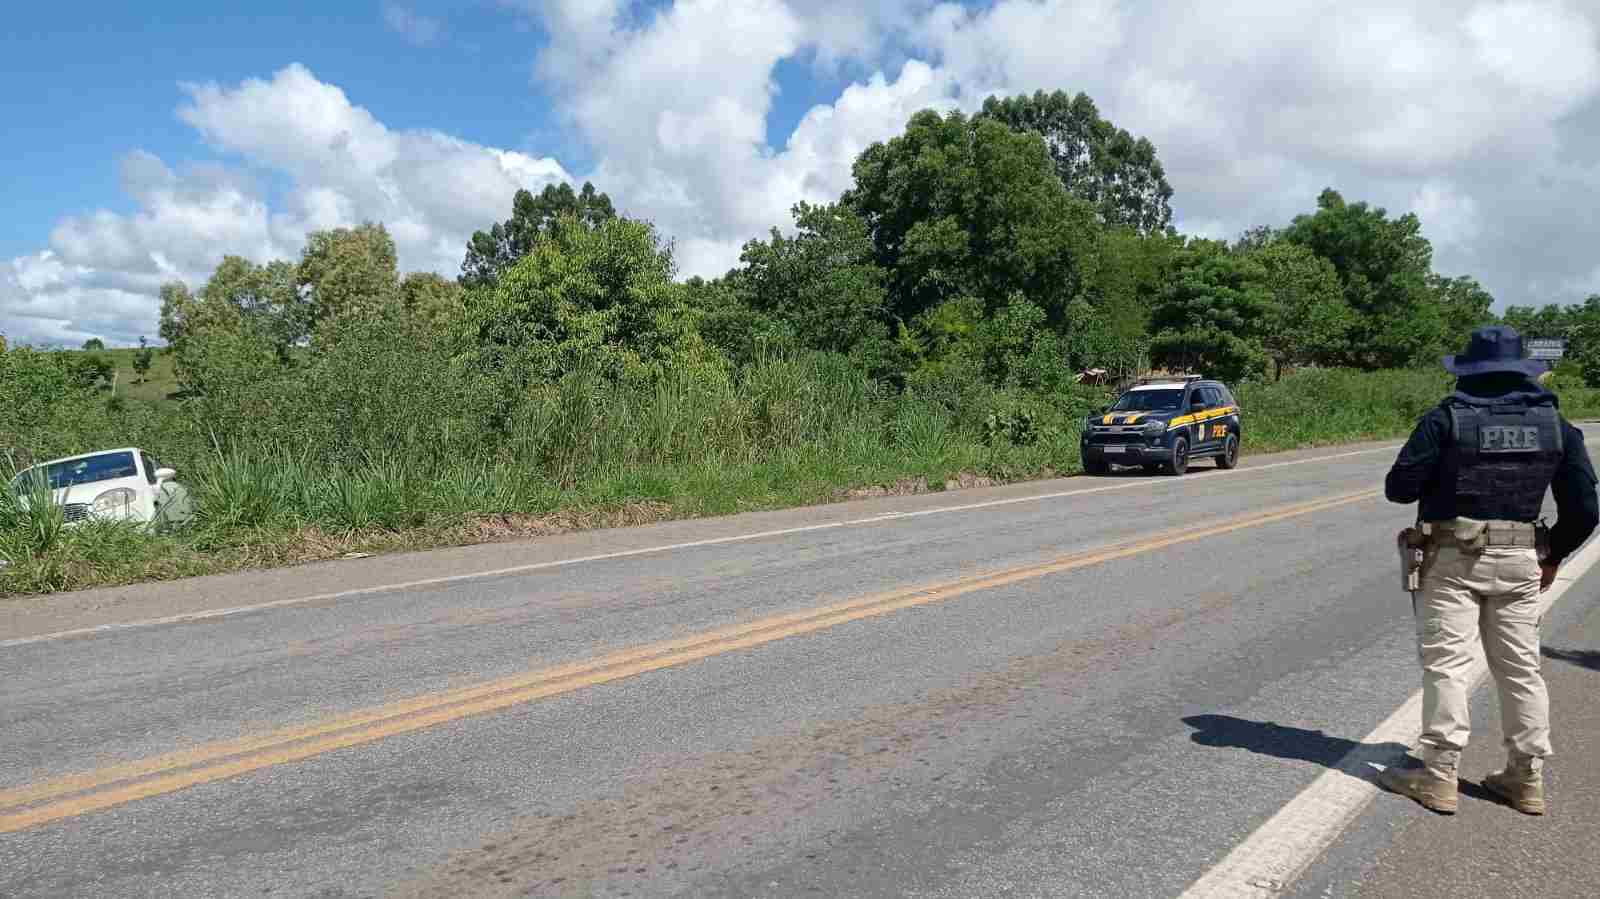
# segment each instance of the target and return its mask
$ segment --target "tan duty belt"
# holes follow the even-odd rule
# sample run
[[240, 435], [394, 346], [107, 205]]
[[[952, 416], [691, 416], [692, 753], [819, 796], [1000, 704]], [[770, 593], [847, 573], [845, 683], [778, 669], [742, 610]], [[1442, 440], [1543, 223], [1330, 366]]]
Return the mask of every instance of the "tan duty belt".
[[1538, 528], [1534, 523], [1496, 520], [1482, 521], [1460, 518], [1450, 520], [1423, 523], [1422, 528], [1429, 541], [1440, 546], [1450, 546], [1469, 551], [1478, 551], [1491, 547], [1512, 547], [1535, 548], [1539, 547]]

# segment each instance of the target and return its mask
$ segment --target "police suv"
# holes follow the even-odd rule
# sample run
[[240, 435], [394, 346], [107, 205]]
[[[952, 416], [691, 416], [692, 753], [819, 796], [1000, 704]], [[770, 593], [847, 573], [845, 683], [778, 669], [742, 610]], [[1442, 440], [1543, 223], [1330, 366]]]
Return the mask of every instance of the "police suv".
[[1081, 455], [1086, 472], [1094, 475], [1108, 472], [1111, 465], [1142, 466], [1148, 471], [1162, 470], [1171, 475], [1182, 475], [1196, 456], [1212, 456], [1220, 468], [1232, 469], [1237, 463], [1241, 434], [1239, 406], [1228, 388], [1219, 381], [1193, 376], [1144, 379], [1122, 394], [1114, 404], [1085, 419], [1081, 440]]

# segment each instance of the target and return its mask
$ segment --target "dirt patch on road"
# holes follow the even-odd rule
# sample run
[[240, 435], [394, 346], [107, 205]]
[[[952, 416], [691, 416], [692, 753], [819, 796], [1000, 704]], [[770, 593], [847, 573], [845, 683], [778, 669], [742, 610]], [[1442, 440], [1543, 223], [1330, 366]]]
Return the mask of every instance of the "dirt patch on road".
[[541, 516], [514, 514], [501, 514], [476, 516], [464, 526], [467, 542], [476, 543], [549, 536], [577, 531], [627, 527], [668, 520], [673, 517], [673, 508], [667, 503], [649, 501], [631, 503], [615, 508], [588, 510], [568, 510]]
[[[920, 495], [940, 490], [951, 491], [998, 486], [1002, 481], [967, 471], [963, 471], [944, 481], [941, 488], [937, 488], [924, 477], [903, 478], [886, 485], [871, 485], [838, 491], [834, 495], [836, 499], [848, 500]], [[1047, 469], [1038, 476], [1046, 479], [1057, 476], [1053, 470]]]
[[1060, 694], [1085, 673], [1121, 669], [1162, 644], [1162, 636], [1211, 616], [1228, 613], [1239, 598], [1221, 593], [1202, 597], [1189, 607], [1148, 613], [1092, 637], [1062, 642], [1049, 652], [1012, 661], [962, 687], [931, 691], [920, 701], [868, 708], [855, 718], [824, 723], [798, 733], [763, 738], [746, 751], [703, 754], [645, 777], [624, 779], [617, 795], [584, 801], [566, 813], [533, 814], [475, 849], [464, 851], [430, 875], [391, 892], [396, 897], [503, 896], [650, 896], [683, 892], [708, 873], [708, 860], [768, 851], [801, 856], [824, 835], [786, 833], [770, 825], [831, 807], [839, 811], [888, 785], [910, 792], [939, 794], [976, 772], [952, 755], [953, 738], [968, 745], [990, 739], [958, 735], [999, 734], [1006, 718], [1029, 719], [1029, 699]]

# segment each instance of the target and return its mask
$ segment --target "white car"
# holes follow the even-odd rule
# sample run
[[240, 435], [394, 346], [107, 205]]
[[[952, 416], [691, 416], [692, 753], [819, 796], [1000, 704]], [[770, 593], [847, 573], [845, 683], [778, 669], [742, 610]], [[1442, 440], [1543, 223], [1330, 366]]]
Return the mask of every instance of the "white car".
[[9, 487], [23, 503], [42, 483], [48, 485], [55, 503], [62, 507], [65, 523], [74, 524], [90, 519], [132, 521], [156, 527], [188, 521], [193, 515], [193, 503], [187, 488], [177, 482], [175, 470], [163, 466], [147, 453], [136, 448], [125, 448], [58, 459], [36, 465], [19, 473]]

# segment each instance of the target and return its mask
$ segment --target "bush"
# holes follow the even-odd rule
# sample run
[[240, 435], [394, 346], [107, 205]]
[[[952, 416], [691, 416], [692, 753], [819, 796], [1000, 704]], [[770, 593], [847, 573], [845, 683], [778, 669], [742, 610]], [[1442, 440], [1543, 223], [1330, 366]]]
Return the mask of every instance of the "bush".
[[1442, 370], [1365, 372], [1343, 369], [1304, 369], [1288, 375], [1276, 383], [1245, 382], [1234, 389], [1243, 413], [1246, 446], [1259, 450], [1322, 445], [1359, 440], [1389, 438], [1409, 433], [1421, 416], [1452, 389], [1452, 378]]

